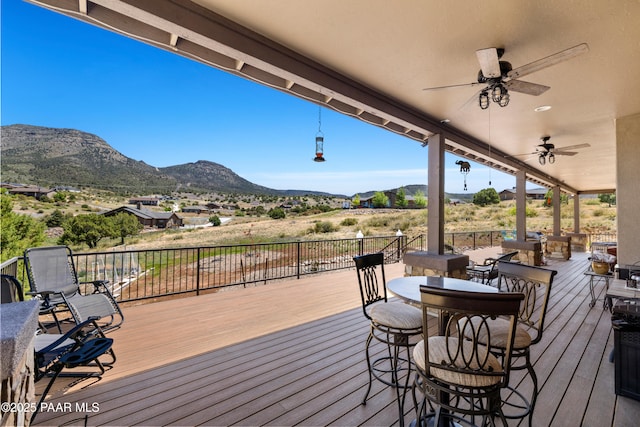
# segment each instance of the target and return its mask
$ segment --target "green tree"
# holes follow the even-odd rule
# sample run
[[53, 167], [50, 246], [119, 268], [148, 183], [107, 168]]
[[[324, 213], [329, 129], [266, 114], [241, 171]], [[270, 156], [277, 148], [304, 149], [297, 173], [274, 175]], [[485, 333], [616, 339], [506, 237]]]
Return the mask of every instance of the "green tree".
[[221, 225], [221, 221], [218, 215], [214, 215], [210, 217], [209, 220], [213, 226], [219, 226]]
[[56, 192], [53, 196], [53, 200], [56, 202], [66, 202], [67, 200], [67, 193], [65, 192]]
[[360, 204], [360, 200], [361, 202], [360, 196], [361, 195], [357, 194], [353, 197], [351, 204], [353, 205], [351, 206], [358, 207]]
[[23, 214], [18, 214], [13, 212], [13, 204], [10, 196], [3, 194], [0, 197], [0, 261], [4, 261], [11, 258], [22, 255], [25, 249], [39, 246], [45, 241], [45, 225], [31, 217]]
[[427, 205], [427, 200], [423, 192], [419, 190], [414, 194], [414, 200], [417, 207], [421, 208], [425, 208]]
[[396, 195], [396, 206], [401, 208], [405, 208], [408, 206], [408, 202], [406, 198], [406, 193], [404, 188], [400, 187], [397, 192]]
[[373, 197], [372, 199], [372, 203], [374, 207], [379, 208], [387, 207], [389, 202], [389, 198], [382, 192], [376, 192]]
[[143, 226], [134, 215], [124, 212], [121, 212], [107, 219], [112, 223], [112, 227], [116, 235], [121, 238], [120, 244], [124, 245], [125, 241], [125, 237], [132, 236], [139, 234], [142, 230]]
[[273, 208], [268, 211], [268, 216], [272, 218], [273, 219], [281, 219], [285, 218], [286, 215], [284, 209], [279, 207], [275, 207], [277, 208]]
[[52, 227], [58, 227], [62, 226], [64, 222], [72, 216], [70, 213], [66, 215], [58, 209], [55, 209], [50, 215], [46, 217], [45, 222], [46, 226], [51, 228]]
[[497, 192], [494, 188], [486, 188], [474, 194], [473, 199], [473, 203], [480, 206], [486, 206], [492, 204], [500, 204], [500, 198]]
[[64, 244], [87, 244], [91, 249], [95, 248], [100, 240], [106, 237], [118, 237], [118, 234], [114, 231], [113, 222], [104, 216], [93, 213], [91, 214], [82, 214], [71, 218], [63, 224], [64, 231], [63, 235], [59, 238], [59, 243]]
[[616, 204], [616, 195], [614, 194], [599, 194], [598, 197], [601, 203], [606, 203], [610, 206], [609, 207]]

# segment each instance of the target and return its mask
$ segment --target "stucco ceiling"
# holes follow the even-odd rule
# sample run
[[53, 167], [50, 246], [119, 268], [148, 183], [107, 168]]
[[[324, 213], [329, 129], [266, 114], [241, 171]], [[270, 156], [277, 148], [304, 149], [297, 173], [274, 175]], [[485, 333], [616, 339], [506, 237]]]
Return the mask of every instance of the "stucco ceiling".
[[[452, 1], [430, 0], [268, 0], [170, 0], [42, 0], [34, 3], [55, 6], [59, 11], [230, 71], [350, 114], [423, 143], [434, 133], [444, 133], [450, 151], [510, 172], [524, 168], [537, 183], [561, 185], [570, 192], [596, 192], [615, 189], [616, 119], [640, 112], [640, 0], [617, 0], [613, 3], [599, 0], [514, 0]], [[510, 104], [503, 108], [492, 102], [488, 110], [481, 110], [476, 102], [480, 85], [425, 91], [425, 88], [476, 82], [479, 66], [475, 51], [487, 47], [505, 48], [503, 59], [516, 68], [582, 43], [587, 43], [589, 51], [520, 79], [551, 87], [539, 97], [510, 91]], [[554, 164], [539, 165], [537, 156], [530, 156], [545, 134], [557, 148], [589, 143], [574, 156], [557, 156]], [[546, 112], [535, 112], [534, 108], [545, 105], [553, 107]]]

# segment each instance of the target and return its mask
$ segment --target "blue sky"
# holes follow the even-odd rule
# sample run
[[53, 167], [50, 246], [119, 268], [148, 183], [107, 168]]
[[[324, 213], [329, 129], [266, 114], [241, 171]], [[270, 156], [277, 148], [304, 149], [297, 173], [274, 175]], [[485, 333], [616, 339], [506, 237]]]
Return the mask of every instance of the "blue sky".
[[[427, 184], [427, 151], [419, 143], [325, 108], [320, 111], [326, 163], [313, 162], [319, 110], [317, 105], [182, 57], [18, 0], [2, 0], [1, 53], [1, 125], [22, 124], [75, 129], [95, 134], [126, 156], [159, 167], [206, 160], [222, 164], [249, 181], [274, 189], [302, 189], [349, 195], [372, 190], [384, 190], [411, 184]], [[473, 163], [467, 179], [468, 193], [472, 194], [491, 185], [498, 191], [515, 186], [515, 178]], [[445, 191], [463, 194], [463, 178], [454, 162], [457, 158], [447, 153]]]

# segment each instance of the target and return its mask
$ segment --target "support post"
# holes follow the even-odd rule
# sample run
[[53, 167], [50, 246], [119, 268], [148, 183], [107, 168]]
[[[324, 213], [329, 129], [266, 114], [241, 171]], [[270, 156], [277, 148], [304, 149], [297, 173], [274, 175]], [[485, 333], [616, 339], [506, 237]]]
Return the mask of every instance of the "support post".
[[428, 230], [427, 234], [428, 238], [427, 245], [428, 252], [441, 255], [444, 254], [444, 152], [445, 144], [444, 137], [440, 134], [435, 134], [428, 138], [428, 213], [427, 224]]
[[553, 189], [553, 197], [552, 201], [553, 207], [553, 236], [561, 236], [561, 199], [560, 195], [561, 191], [560, 186], [556, 185]]
[[521, 170], [516, 173], [516, 241], [526, 241], [526, 171]]

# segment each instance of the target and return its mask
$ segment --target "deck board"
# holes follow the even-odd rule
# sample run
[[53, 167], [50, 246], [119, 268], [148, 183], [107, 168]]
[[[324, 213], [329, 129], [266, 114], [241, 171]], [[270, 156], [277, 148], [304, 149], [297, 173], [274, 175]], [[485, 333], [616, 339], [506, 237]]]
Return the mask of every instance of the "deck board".
[[[361, 405], [368, 380], [364, 358], [364, 345], [369, 325], [362, 313], [355, 270], [321, 274], [243, 289], [125, 308], [126, 321], [122, 328], [109, 334], [114, 338], [118, 361], [100, 382], [80, 390], [76, 386], [65, 394], [58, 387], [48, 402], [98, 402], [101, 411], [89, 415], [88, 425], [236, 425], [313, 426], [398, 425], [398, 412], [394, 390], [374, 380], [367, 404]], [[534, 426], [628, 426], [640, 419], [640, 402], [614, 395], [613, 363], [608, 362], [613, 340], [609, 313], [602, 310], [601, 302], [591, 309], [587, 281], [583, 274], [588, 262], [585, 254], [575, 254], [570, 261], [551, 260], [549, 267], [560, 271], [554, 282], [543, 340], [532, 348], [532, 356], [539, 379], [540, 394], [534, 418]], [[82, 415], [77, 413], [42, 413], [34, 425], [59, 425]], [[522, 372], [514, 372], [512, 379], [520, 391], [529, 392], [532, 384]], [[403, 275], [402, 264], [387, 266], [387, 280]], [[404, 417], [407, 424], [413, 417], [413, 405], [408, 394]], [[374, 344], [373, 352], [383, 352], [383, 346]]]

